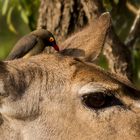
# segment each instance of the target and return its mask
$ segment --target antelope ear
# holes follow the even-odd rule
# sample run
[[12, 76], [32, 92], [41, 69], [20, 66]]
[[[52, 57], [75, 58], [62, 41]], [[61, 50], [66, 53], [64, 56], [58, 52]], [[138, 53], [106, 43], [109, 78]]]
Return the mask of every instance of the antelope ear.
[[92, 61], [96, 59], [100, 54], [103, 48], [104, 44], [104, 43], [106, 36], [107, 31], [110, 26], [110, 22], [111, 20], [110, 15], [107, 11], [106, 13], [104, 13], [97, 19], [91, 23], [85, 28], [81, 31], [77, 33], [70, 37], [66, 40], [60, 45], [62, 48], [66, 48], [61, 52], [63, 55], [66, 55], [81, 58], [87, 61]]

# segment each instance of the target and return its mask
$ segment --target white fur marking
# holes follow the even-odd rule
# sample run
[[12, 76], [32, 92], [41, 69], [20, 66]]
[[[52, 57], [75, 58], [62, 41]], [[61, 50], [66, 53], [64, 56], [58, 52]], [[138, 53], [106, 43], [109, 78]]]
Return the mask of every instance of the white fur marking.
[[135, 102], [134, 105], [135, 107], [140, 108], [140, 102]]
[[79, 94], [82, 95], [87, 93], [87, 94], [91, 92], [105, 92], [106, 90], [105, 86], [104, 88], [103, 85], [101, 83], [97, 83], [91, 82], [89, 83], [84, 86], [79, 90]]

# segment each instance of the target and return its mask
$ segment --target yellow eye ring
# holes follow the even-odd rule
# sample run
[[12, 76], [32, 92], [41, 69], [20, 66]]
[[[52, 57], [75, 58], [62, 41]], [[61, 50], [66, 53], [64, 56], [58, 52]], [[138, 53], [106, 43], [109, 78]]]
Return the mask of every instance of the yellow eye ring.
[[49, 39], [49, 42], [53, 42], [54, 40], [53, 36], [52, 38], [51, 36]]

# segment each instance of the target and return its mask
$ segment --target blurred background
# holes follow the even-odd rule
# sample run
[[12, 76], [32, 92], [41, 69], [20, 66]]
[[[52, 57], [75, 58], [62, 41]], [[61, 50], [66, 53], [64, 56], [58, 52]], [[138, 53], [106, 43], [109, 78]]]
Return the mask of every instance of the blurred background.
[[[0, 60], [4, 60], [16, 42], [24, 35], [35, 29], [37, 25], [37, 21], [39, 12], [40, 0], [0, 0]], [[115, 26], [115, 30], [121, 41], [124, 42], [127, 40], [127, 35], [128, 35], [136, 17], [139, 13], [140, 16], [140, 0], [103, 0], [103, 4], [106, 10], [110, 12], [112, 17], [113, 23], [114, 28]], [[133, 48], [130, 48], [132, 53], [132, 58], [133, 76], [133, 80], [138, 87], [140, 87], [140, 33], [139, 36], [136, 38], [135, 43]], [[100, 64], [105, 68], [107, 68], [107, 64], [103, 56], [102, 56], [100, 60]]]
[[38, 0], [30, 1], [32, 0], [0, 0], [0, 60], [3, 60], [8, 54], [16, 42], [24, 35], [28, 33], [36, 28], [36, 24], [37, 20], [39, 5], [40, 5], [40, 1]]

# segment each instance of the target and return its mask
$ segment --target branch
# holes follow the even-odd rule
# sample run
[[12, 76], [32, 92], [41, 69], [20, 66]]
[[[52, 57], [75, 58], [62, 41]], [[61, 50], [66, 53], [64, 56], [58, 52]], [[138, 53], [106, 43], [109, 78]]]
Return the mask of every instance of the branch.
[[130, 80], [132, 80], [132, 70], [131, 57], [131, 53], [128, 48], [128, 47], [123, 44], [118, 37], [115, 32], [113, 28], [113, 26], [110, 31], [107, 39], [106, 42], [103, 53], [106, 57], [109, 65], [109, 69], [114, 73], [120, 74], [126, 77]]
[[127, 2], [126, 5], [129, 11], [130, 11], [134, 14], [137, 15], [137, 13], [138, 9], [133, 5], [131, 3]]
[[129, 33], [127, 38], [126, 39], [125, 44], [129, 47], [133, 48], [134, 45], [137, 38], [139, 37], [140, 31], [139, 32], [140, 26], [140, 8], [138, 11], [137, 9], [137, 13], [134, 21], [132, 25]]

